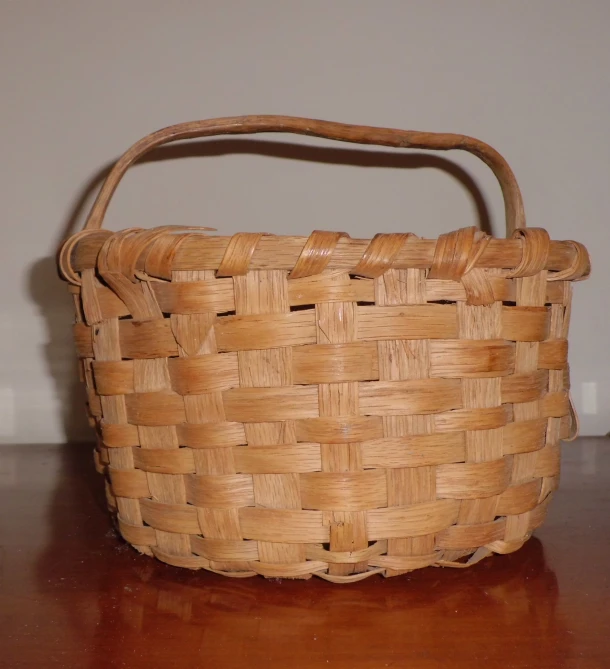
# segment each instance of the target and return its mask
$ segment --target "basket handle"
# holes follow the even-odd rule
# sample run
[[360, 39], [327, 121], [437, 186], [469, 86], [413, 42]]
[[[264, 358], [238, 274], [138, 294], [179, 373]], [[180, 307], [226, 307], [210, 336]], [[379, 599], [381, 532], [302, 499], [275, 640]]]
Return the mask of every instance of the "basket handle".
[[159, 130], [141, 139], [122, 155], [107, 177], [93, 205], [83, 229], [88, 230], [100, 229], [109, 203], [115, 190], [129, 167], [146, 153], [166, 143], [190, 138], [268, 132], [280, 132], [300, 134], [347, 142], [403, 148], [438, 150], [458, 149], [467, 151], [477, 156], [490, 167], [500, 184], [504, 198], [507, 236], [511, 236], [515, 229], [525, 228], [525, 217], [521, 193], [513, 172], [504, 158], [494, 148], [479, 140], [465, 135], [411, 131], [354, 125], [295, 117], [268, 115], [230, 117], [182, 123]]

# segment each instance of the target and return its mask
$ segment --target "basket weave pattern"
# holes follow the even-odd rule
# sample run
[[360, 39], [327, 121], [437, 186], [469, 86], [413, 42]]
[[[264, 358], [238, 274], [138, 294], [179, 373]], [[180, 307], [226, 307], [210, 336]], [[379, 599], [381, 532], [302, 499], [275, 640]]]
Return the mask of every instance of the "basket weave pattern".
[[464, 566], [489, 554], [516, 551], [542, 522], [559, 476], [559, 441], [571, 434], [567, 346], [572, 281], [585, 277], [590, 269], [586, 249], [576, 242], [553, 242], [544, 230], [518, 228], [510, 240], [493, 239], [469, 227], [428, 241], [409, 234], [378, 235], [371, 240], [354, 240], [343, 234], [317, 231], [305, 238], [242, 233], [227, 239], [179, 227], [111, 232], [90, 229], [68, 240], [59, 261], [74, 293], [77, 319], [74, 330], [91, 412], [99, 434], [96, 463], [108, 478], [107, 493], [123, 537], [140, 551], [181, 567], [207, 569], [227, 575], [305, 578], [315, 575], [336, 582], [351, 582], [378, 573], [388, 576], [431, 565]]

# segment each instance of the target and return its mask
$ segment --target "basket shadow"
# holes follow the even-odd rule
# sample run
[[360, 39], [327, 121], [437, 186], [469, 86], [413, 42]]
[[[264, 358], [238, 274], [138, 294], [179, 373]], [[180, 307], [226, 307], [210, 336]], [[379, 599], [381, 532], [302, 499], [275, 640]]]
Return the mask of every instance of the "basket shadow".
[[88, 422], [86, 411], [86, 394], [85, 389], [79, 378], [77, 359], [74, 350], [71, 324], [74, 320], [74, 305], [64, 283], [58, 279], [55, 257], [47, 257], [38, 260], [31, 266], [28, 274], [29, 292], [32, 299], [38, 306], [46, 322], [47, 340], [41, 345], [49, 374], [53, 379], [60, 412], [60, 419], [65, 441], [71, 443], [93, 440], [94, 433]]

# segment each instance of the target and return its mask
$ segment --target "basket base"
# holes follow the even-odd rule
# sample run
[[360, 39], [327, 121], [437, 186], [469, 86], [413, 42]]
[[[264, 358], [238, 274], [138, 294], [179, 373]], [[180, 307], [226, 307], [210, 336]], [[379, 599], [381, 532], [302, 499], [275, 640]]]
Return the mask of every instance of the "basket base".
[[173, 555], [153, 546], [132, 543], [129, 539], [130, 531], [125, 523], [121, 521], [116, 514], [112, 514], [118, 531], [129, 545], [140, 553], [156, 559], [172, 566], [194, 570], [204, 569], [213, 573], [232, 578], [247, 578], [259, 575], [271, 580], [282, 579], [307, 580], [314, 576], [333, 583], [342, 584], [354, 583], [376, 575], [389, 578], [405, 574], [427, 567], [445, 567], [457, 569], [468, 568], [495, 554], [508, 554], [518, 550], [532, 537], [530, 532], [522, 540], [510, 542], [497, 541], [490, 545], [459, 550], [443, 550], [427, 556], [390, 557], [382, 555], [369, 560], [366, 571], [343, 575], [329, 573], [329, 564], [318, 560], [310, 560], [297, 564], [274, 564], [257, 561], [221, 561], [194, 554], [186, 556]]

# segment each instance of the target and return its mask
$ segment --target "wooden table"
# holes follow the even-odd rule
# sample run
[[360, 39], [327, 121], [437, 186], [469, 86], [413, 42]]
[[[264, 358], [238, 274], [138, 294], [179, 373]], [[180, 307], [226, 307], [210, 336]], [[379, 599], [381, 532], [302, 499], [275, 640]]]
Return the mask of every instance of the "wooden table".
[[610, 440], [585, 438], [565, 447], [561, 487], [553, 503], [546, 523], [519, 553], [489, 558], [468, 571], [430, 568], [392, 579], [375, 578], [341, 587], [316, 579], [295, 582], [224, 578], [213, 574], [176, 569], [140, 555], [123, 543], [111, 528], [105, 509], [100, 478], [92, 469], [90, 446], [0, 446], [0, 668], [128, 668], [339, 667], [382, 669], [392, 667], [460, 669], [563, 668], [610, 669]]

